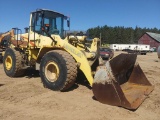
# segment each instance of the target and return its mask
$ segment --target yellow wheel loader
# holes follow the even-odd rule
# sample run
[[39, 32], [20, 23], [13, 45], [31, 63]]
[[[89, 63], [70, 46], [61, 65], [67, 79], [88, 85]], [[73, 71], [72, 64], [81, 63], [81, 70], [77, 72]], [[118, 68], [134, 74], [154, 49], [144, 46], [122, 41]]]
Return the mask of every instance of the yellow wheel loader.
[[135, 65], [136, 58], [136, 54], [122, 54], [114, 58], [105, 64], [101, 61], [99, 54], [99, 39], [97, 38], [92, 39], [92, 42], [90, 46], [86, 45], [87, 40], [85, 35], [68, 35], [64, 37], [65, 30], [64, 23], [66, 23], [69, 28], [70, 23], [69, 18], [60, 13], [50, 10], [41, 9], [31, 12], [30, 21], [28, 32], [23, 34], [19, 37], [14, 37], [18, 40], [11, 40], [10, 48], [6, 49], [3, 59], [4, 70], [6, 74], [11, 77], [15, 77], [23, 75], [26, 67], [31, 67], [39, 71], [42, 82], [44, 86], [55, 91], [65, 91], [71, 87], [75, 82], [78, 72], [82, 72], [85, 76], [93, 90], [94, 96], [97, 100], [103, 103], [112, 105], [121, 106], [130, 109], [136, 109], [143, 101], [149, 93], [153, 90], [153, 86], [151, 85], [138, 64]]

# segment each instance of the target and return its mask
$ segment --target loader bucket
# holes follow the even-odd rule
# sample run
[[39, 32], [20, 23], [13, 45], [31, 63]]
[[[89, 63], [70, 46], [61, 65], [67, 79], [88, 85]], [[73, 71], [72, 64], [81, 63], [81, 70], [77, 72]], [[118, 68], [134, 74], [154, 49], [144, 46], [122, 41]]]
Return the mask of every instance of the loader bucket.
[[108, 62], [103, 66], [99, 66], [97, 71], [94, 77], [94, 81], [92, 87], [93, 92], [94, 96], [98, 101], [102, 103], [116, 106], [120, 106], [129, 109], [137, 109], [154, 88], [148, 80], [143, 72], [141, 68], [136, 61], [137, 55], [135, 54], [120, 54]]

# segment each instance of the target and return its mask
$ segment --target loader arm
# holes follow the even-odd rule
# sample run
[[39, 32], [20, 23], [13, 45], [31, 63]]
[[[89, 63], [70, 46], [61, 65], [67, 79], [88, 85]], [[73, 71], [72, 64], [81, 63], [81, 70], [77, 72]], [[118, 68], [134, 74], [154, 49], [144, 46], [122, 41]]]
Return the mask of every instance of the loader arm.
[[77, 65], [79, 68], [84, 74], [88, 81], [91, 87], [93, 83], [93, 78], [91, 68], [89, 63], [86, 57], [83, 52], [82, 52], [70, 44], [68, 42], [64, 41], [64, 46], [63, 46], [65, 50], [71, 54], [76, 61], [77, 63]]

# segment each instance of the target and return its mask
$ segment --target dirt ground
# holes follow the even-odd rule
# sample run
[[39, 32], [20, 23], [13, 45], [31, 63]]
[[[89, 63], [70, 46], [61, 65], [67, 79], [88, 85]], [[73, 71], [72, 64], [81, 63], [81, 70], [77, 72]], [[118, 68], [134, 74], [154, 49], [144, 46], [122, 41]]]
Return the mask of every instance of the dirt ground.
[[[44, 88], [41, 82], [39, 75], [30, 73], [24, 77], [20, 78], [10, 78], [6, 76], [3, 70], [3, 66], [4, 65], [0, 64], [0, 120], [129, 120], [160, 120], [160, 62], [157, 57], [157, 53], [149, 53], [146, 55], [139, 55], [137, 60], [148, 79], [155, 87], [153, 92], [149, 96], [136, 111], [132, 111], [119, 107], [103, 104], [93, 99], [93, 94], [91, 89], [86, 86], [82, 84], [78, 84], [74, 85], [73, 89], [67, 92], [57, 92]], [[121, 52], [115, 52], [115, 55], [119, 54]]]

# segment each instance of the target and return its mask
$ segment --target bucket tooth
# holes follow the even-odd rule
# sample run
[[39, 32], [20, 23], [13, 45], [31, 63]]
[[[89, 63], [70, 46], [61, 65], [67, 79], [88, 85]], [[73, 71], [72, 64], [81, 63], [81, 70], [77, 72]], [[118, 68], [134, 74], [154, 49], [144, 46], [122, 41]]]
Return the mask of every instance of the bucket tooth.
[[98, 101], [102, 103], [116, 106], [120, 106], [129, 109], [137, 109], [152, 91], [154, 88], [150, 82], [148, 80], [142, 70], [139, 64], [135, 64], [137, 55], [133, 54], [121, 54], [114, 59], [106, 63], [106, 65], [104, 66], [99, 67], [95, 75], [94, 80], [92, 87], [93, 92], [94, 96]]

